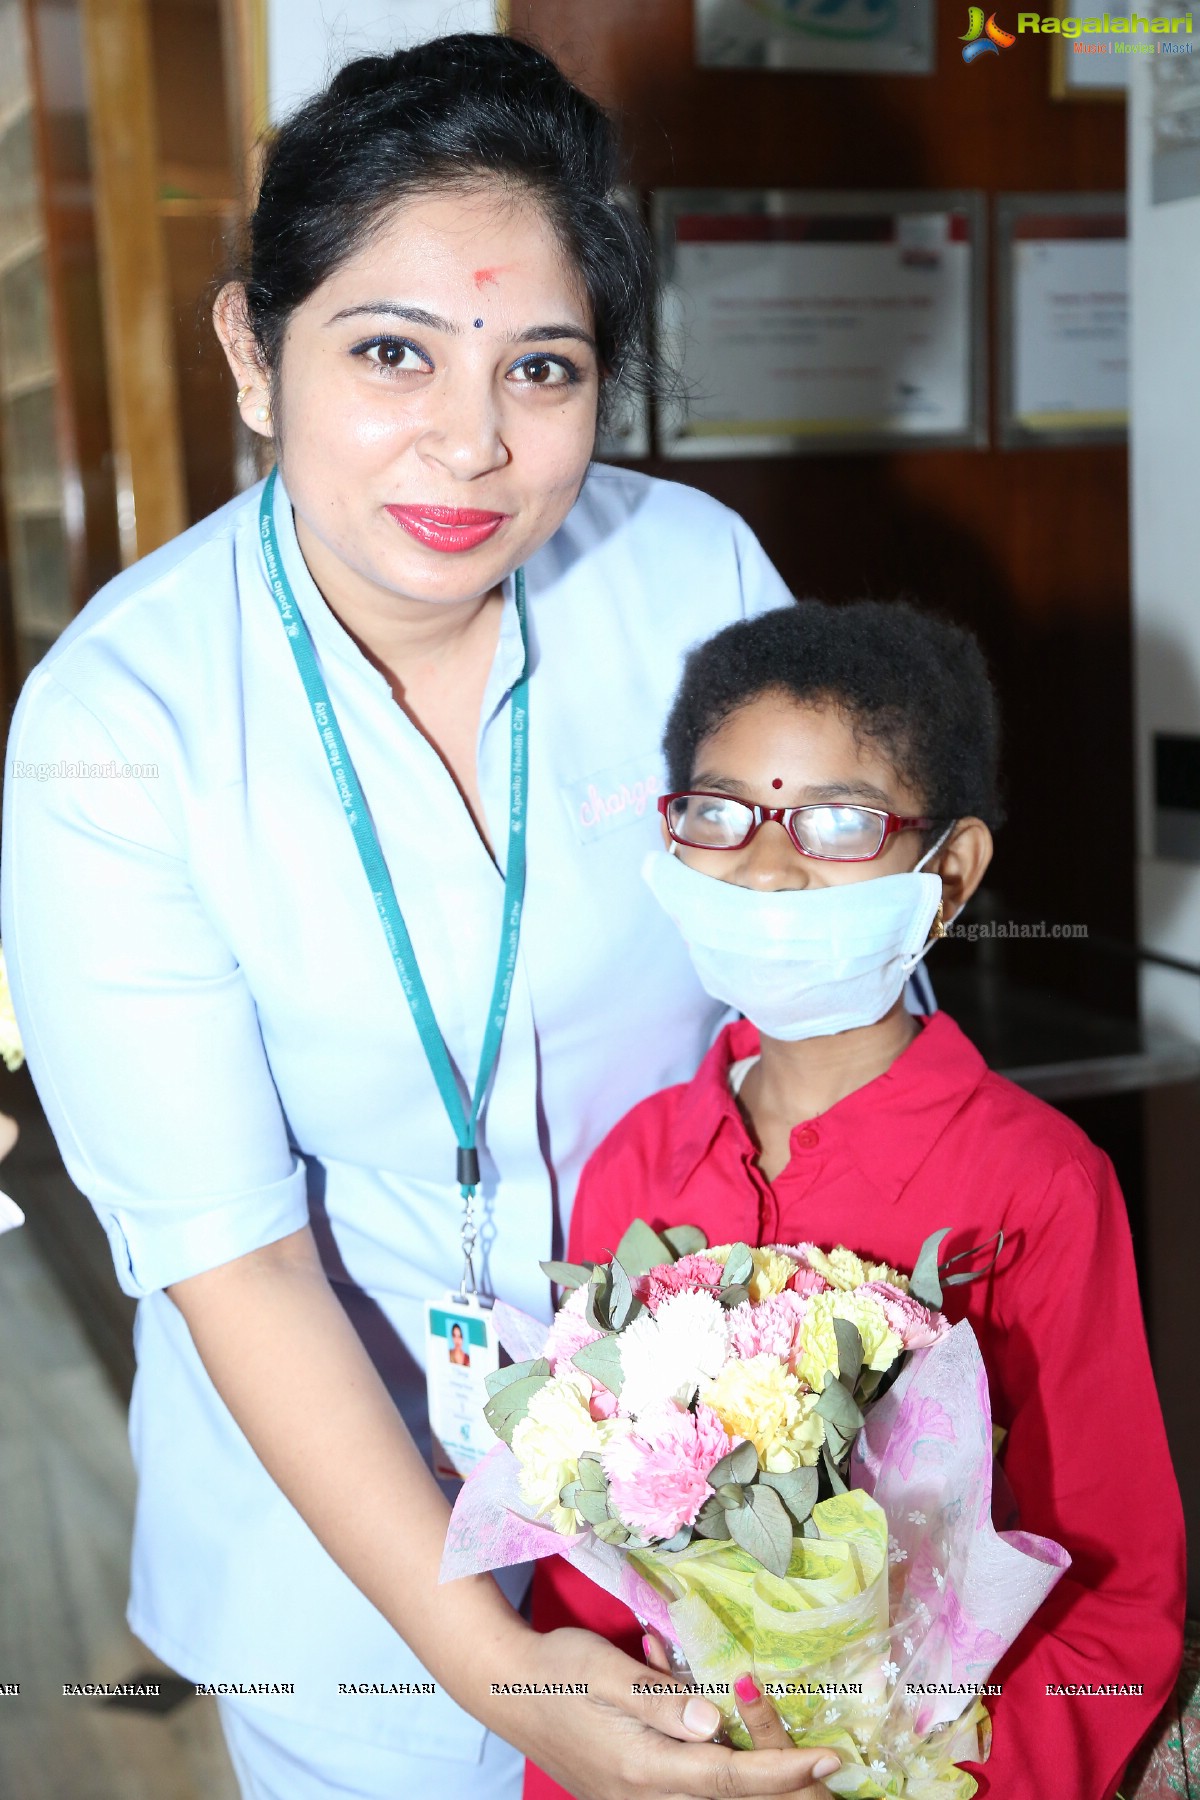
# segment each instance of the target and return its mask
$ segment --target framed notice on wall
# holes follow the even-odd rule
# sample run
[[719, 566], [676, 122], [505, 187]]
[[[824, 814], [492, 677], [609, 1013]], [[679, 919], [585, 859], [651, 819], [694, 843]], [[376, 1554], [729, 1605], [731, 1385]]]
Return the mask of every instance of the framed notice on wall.
[[1125, 436], [1128, 418], [1128, 283], [1125, 199], [1122, 193], [1001, 195], [996, 203], [999, 311], [1000, 442], [1006, 445], [1119, 441]]
[[668, 457], [698, 458], [928, 445], [978, 445], [986, 441], [983, 197], [969, 192], [856, 193], [767, 190], [662, 190], [653, 197], [653, 222], [664, 273], [663, 348], [681, 373], [680, 394], [658, 410], [659, 450]]
[[703, 66], [839, 72], [930, 73], [934, 66], [934, 0], [695, 0], [696, 61]]

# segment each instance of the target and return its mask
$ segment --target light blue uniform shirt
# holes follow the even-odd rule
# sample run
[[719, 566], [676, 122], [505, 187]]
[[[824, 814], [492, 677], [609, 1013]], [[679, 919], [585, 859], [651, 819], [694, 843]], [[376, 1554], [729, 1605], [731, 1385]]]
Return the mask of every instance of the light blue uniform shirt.
[[[127, 572], [97, 594], [27, 681], [9, 739], [4, 821], [3, 940], [31, 1071], [70, 1175], [105, 1225], [122, 1289], [139, 1298], [131, 1437], [140, 1477], [128, 1622], [145, 1644], [197, 1682], [295, 1683], [295, 1697], [262, 1695], [261, 1705], [379, 1743], [474, 1761], [485, 1730], [444, 1695], [392, 1698], [338, 1695], [338, 1683], [422, 1681], [418, 1659], [332, 1561], [263, 1469], [211, 1384], [165, 1286], [238, 1257], [312, 1222], [326, 1271], [425, 1451], [422, 1302], [457, 1284], [461, 1265], [454, 1140], [405, 1001], [262, 566], [256, 487]], [[657, 844], [662, 728], [686, 649], [731, 620], [785, 603], [789, 596], [748, 527], [720, 504], [688, 487], [597, 464], [563, 527], [526, 565], [531, 659], [527, 903], [506, 1031], [481, 1126], [483, 1287], [543, 1317], [551, 1297], [537, 1262], [558, 1251], [581, 1164], [614, 1122], [644, 1095], [693, 1073], [721, 1014], [698, 985], [682, 942], [639, 878], [645, 853]], [[368, 801], [440, 1026], [460, 1075], [474, 1082], [498, 950], [503, 883], [446, 769], [320, 596], [302, 559], [283, 486], [275, 509], [283, 556]], [[502, 858], [507, 836], [511, 688], [522, 662], [511, 578], [477, 740], [479, 779], [490, 835]]]

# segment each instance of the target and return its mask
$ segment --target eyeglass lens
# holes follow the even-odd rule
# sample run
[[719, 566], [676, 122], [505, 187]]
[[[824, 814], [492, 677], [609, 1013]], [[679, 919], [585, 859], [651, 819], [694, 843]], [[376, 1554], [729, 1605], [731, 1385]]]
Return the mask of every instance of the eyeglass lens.
[[[872, 857], [883, 841], [884, 821], [876, 812], [850, 805], [815, 805], [798, 809], [791, 815], [791, 833], [808, 854], [830, 860], [852, 860]], [[687, 846], [705, 849], [732, 849], [746, 841], [755, 820], [752, 808], [736, 799], [702, 794], [677, 796], [669, 805], [668, 821], [672, 835]]]

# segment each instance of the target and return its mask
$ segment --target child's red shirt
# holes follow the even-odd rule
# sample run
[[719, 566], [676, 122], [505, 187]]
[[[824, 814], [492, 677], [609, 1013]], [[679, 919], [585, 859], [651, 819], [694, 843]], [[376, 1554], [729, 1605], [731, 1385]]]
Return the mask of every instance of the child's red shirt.
[[[846, 1244], [866, 1257], [909, 1269], [925, 1236], [950, 1225], [941, 1256], [982, 1243], [1003, 1226], [1005, 1246], [990, 1277], [946, 1291], [945, 1312], [971, 1321], [988, 1373], [995, 1422], [1009, 1429], [1001, 1460], [1018, 1501], [1022, 1528], [1060, 1541], [1074, 1558], [1071, 1567], [992, 1675], [1004, 1694], [986, 1701], [995, 1723], [989, 1762], [970, 1767], [991, 1800], [1110, 1800], [1135, 1748], [1169, 1695], [1180, 1663], [1185, 1590], [1182, 1512], [1147, 1350], [1126, 1211], [1109, 1159], [1067, 1118], [993, 1072], [950, 1018], [938, 1012], [886, 1073], [791, 1133], [791, 1161], [773, 1182], [766, 1181], [727, 1075], [732, 1063], [759, 1051], [756, 1028], [743, 1021], [724, 1030], [692, 1081], [654, 1095], [628, 1113], [584, 1169], [571, 1224], [568, 1257], [605, 1259], [636, 1216], [656, 1227], [695, 1223], [714, 1242]], [[631, 1614], [555, 1557], [539, 1565], [534, 1586], [534, 1625], [586, 1624], [640, 1657], [640, 1632]], [[563, 1790], [529, 1764], [525, 1800], [551, 1800]], [[1110, 1685], [1142, 1687], [1140, 1695], [1087, 1692]]]

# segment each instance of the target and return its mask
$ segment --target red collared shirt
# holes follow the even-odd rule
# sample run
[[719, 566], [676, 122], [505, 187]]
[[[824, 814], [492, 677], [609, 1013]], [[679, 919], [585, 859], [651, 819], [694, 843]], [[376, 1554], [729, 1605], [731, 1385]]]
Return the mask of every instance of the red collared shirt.
[[[568, 1256], [604, 1259], [636, 1216], [658, 1227], [698, 1224], [710, 1241], [843, 1243], [869, 1258], [909, 1269], [925, 1236], [949, 1225], [941, 1259], [1005, 1231], [1003, 1251], [990, 1277], [945, 1291], [950, 1320], [970, 1319], [988, 1372], [994, 1421], [1009, 1430], [1001, 1458], [1026, 1528], [1067, 1547], [1073, 1565], [991, 1675], [1004, 1691], [986, 1702], [995, 1722], [991, 1757], [970, 1769], [992, 1800], [1111, 1800], [1131, 1755], [1170, 1693], [1181, 1655], [1185, 1584], [1182, 1512], [1147, 1350], [1125, 1206], [1108, 1158], [1066, 1117], [992, 1072], [947, 1014], [937, 1013], [886, 1073], [791, 1132], [791, 1161], [772, 1183], [766, 1180], [727, 1076], [731, 1063], [758, 1052], [758, 1033], [744, 1020], [724, 1030], [692, 1081], [649, 1097], [616, 1126], [585, 1167], [572, 1218]], [[533, 1619], [540, 1630], [567, 1623], [587, 1624], [637, 1654], [639, 1631], [626, 1611], [555, 1558], [538, 1566]], [[525, 1800], [562, 1792], [531, 1767]], [[1062, 1693], [1061, 1688], [1111, 1686], [1140, 1694]]]

